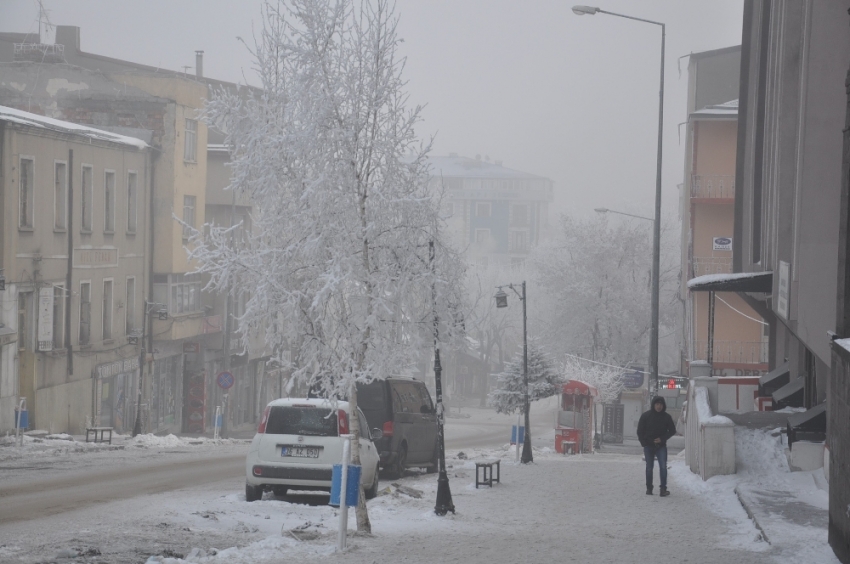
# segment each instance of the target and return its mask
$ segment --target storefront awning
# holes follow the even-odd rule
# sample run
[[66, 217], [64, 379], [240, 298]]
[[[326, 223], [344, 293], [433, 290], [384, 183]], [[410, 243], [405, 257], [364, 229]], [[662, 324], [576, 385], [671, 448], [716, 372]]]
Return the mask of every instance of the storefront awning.
[[763, 387], [768, 387], [776, 390], [788, 383], [790, 374], [790, 365], [787, 361], [759, 378], [759, 384]]
[[804, 378], [796, 378], [773, 393], [772, 395], [775, 406], [778, 405], [781, 407], [801, 407], [804, 399]]
[[696, 277], [688, 281], [687, 286], [690, 291], [722, 291], [756, 293], [772, 293], [772, 271], [762, 272], [731, 273], [723, 274], [710, 274]]
[[562, 393], [570, 395], [588, 395], [594, 397], [598, 397], [598, 392], [596, 388], [578, 380], [570, 380], [562, 385]]

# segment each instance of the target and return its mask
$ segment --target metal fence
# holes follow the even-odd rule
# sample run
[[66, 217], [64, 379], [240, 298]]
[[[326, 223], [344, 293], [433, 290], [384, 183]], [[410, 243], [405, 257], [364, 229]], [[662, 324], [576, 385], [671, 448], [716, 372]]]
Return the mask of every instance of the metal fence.
[[696, 198], [704, 198], [709, 199], [713, 198], [732, 199], [735, 197], [735, 177], [730, 175], [693, 175], [691, 181], [691, 197]]
[[[713, 343], [713, 363], [719, 363], [758, 364], [764, 364], [768, 363], [769, 351], [769, 346], [768, 342], [722, 341], [715, 340]], [[708, 341], [695, 342], [693, 348], [694, 352], [692, 360], [707, 360]]]

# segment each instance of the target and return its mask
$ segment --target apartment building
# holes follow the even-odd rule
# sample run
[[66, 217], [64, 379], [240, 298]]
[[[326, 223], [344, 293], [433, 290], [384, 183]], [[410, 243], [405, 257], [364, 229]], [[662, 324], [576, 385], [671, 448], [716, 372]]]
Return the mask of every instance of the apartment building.
[[[43, 45], [31, 34], [0, 33], [0, 70], [5, 78], [0, 85], [0, 102], [14, 107], [147, 140], [152, 147], [150, 180], [152, 229], [152, 272], [144, 292], [151, 304], [149, 311], [167, 310], [167, 319], [154, 314], [151, 327], [153, 358], [145, 368], [143, 403], [146, 431], [179, 432], [205, 432], [213, 420], [218, 392], [217, 377], [228, 365], [220, 333], [225, 329], [225, 313], [216, 295], [201, 291], [207, 280], [191, 272], [198, 266], [188, 261], [186, 248], [193, 229], [201, 229], [206, 222], [208, 173], [208, 130], [198, 115], [212, 88], [236, 88], [236, 85], [202, 77], [202, 52], [196, 53], [196, 74], [179, 73], [81, 51], [79, 27], [57, 26], [55, 45]], [[250, 376], [237, 372], [233, 390], [222, 390], [220, 395], [254, 387], [239, 380]], [[263, 353], [240, 349], [249, 363]], [[257, 413], [253, 399], [244, 413]], [[174, 221], [177, 216], [186, 226]]]
[[682, 223], [682, 271], [688, 273], [681, 281], [680, 293], [684, 296], [685, 317], [681, 371], [687, 375], [690, 361], [708, 361], [712, 367], [712, 376], [760, 376], [768, 371], [769, 325], [735, 292], [727, 291], [707, 292], [688, 292], [687, 281], [698, 276], [731, 273], [733, 258], [736, 151], [738, 134], [738, 103], [741, 47], [734, 47], [690, 54], [688, 70], [688, 112], [684, 182], [680, 200]]
[[150, 248], [148, 207], [151, 159], [149, 146], [141, 140], [0, 106], [0, 215], [3, 227], [0, 237], [0, 266], [5, 282], [0, 299], [0, 379], [0, 432], [14, 428], [14, 410], [20, 398], [25, 398], [30, 426], [55, 432], [81, 433], [91, 424], [112, 426], [121, 432], [133, 427], [138, 387], [139, 350], [128, 339], [141, 331], [145, 289], [148, 282]]
[[548, 208], [553, 200], [553, 185], [550, 179], [504, 167], [500, 161], [492, 162], [479, 156], [471, 158], [451, 154], [447, 157], [439, 156], [430, 157], [431, 184], [435, 190], [444, 190], [443, 206], [451, 236], [458, 248], [465, 251], [469, 263], [486, 268], [490, 265], [521, 266], [548, 228]]

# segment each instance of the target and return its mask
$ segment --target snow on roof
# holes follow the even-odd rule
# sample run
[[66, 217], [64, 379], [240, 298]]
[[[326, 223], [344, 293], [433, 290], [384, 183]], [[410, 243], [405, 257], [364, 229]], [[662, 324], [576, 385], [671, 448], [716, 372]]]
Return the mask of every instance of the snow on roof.
[[83, 136], [92, 139], [111, 142], [143, 149], [148, 148], [148, 144], [139, 139], [69, 122], [46, 117], [4, 106], [0, 106], [0, 120], [59, 132]]
[[736, 99], [720, 104], [707, 106], [690, 114], [692, 118], [712, 119], [721, 118], [736, 118], [738, 114], [739, 101]]
[[843, 338], [841, 339], [835, 339], [833, 342], [838, 346], [849, 352], [850, 352], [850, 338]]
[[687, 282], [688, 289], [699, 289], [704, 286], [715, 285], [721, 283], [728, 283], [736, 281], [750, 280], [760, 278], [764, 278], [769, 277], [772, 281], [772, 271], [767, 271], [763, 272], [745, 272], [737, 273], [709, 274], [696, 277]]
[[482, 178], [528, 179], [549, 180], [544, 177], [519, 171], [502, 166], [498, 161], [495, 163], [454, 155], [448, 156], [432, 156], [427, 158], [432, 176]]

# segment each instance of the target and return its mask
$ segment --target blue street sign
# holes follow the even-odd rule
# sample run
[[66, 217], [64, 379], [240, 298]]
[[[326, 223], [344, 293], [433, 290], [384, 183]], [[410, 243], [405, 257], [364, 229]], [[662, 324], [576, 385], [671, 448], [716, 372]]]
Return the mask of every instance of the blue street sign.
[[229, 372], [220, 372], [217, 377], [217, 384], [221, 389], [227, 390], [232, 387], [234, 383], [234, 379], [233, 375]]

